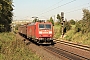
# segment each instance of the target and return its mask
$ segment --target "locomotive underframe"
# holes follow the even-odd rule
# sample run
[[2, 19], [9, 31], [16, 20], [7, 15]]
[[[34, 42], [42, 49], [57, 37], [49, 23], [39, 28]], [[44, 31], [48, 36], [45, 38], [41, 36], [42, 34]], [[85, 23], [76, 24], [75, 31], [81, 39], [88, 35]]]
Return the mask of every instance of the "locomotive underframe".
[[38, 39], [38, 43], [41, 44], [52, 44], [53, 40], [54, 39], [46, 37], [42, 37]]

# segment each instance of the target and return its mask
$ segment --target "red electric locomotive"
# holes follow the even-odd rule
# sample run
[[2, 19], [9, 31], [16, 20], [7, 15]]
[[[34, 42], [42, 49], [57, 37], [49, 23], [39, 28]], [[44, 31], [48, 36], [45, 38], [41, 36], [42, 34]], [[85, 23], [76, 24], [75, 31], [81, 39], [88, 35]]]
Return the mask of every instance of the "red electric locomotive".
[[53, 27], [52, 23], [48, 22], [35, 22], [37, 23], [32, 23], [25, 25], [19, 27], [19, 33], [20, 33], [27, 37], [28, 38], [29, 38], [35, 41], [40, 44], [51, 44], [53, 41]]

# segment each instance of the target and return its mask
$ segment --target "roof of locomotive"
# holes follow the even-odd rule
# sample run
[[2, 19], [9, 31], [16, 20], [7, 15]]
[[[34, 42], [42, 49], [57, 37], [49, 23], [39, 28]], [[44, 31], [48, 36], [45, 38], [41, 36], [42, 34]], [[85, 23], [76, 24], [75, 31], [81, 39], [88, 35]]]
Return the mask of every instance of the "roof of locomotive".
[[28, 26], [33, 25], [35, 25], [40, 23], [44, 24], [42, 23], [46, 24], [49, 23], [47, 24], [51, 24], [51, 22], [34, 22], [36, 23], [31, 23], [27, 24]]
[[35, 23], [28, 23], [30, 24], [26, 24], [30, 26], [31, 25], [35, 25]]

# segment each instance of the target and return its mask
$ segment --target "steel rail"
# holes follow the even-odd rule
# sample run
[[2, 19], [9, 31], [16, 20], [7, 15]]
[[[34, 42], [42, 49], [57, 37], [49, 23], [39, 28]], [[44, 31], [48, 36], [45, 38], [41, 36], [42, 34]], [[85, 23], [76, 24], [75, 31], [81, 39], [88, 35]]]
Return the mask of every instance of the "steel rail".
[[90, 58], [87, 58], [74, 53], [68, 51], [63, 49], [58, 48], [53, 46], [54, 47], [48, 46], [43, 47], [59, 55], [63, 56], [63, 57], [68, 59], [71, 60], [90, 60]]
[[[56, 43], [60, 43], [66, 45], [70, 46], [81, 49], [88, 51], [90, 51], [90, 47], [85, 45], [78, 44], [71, 42], [60, 40], [56, 40]], [[57, 42], [57, 41], [58, 41], [59, 42]]]

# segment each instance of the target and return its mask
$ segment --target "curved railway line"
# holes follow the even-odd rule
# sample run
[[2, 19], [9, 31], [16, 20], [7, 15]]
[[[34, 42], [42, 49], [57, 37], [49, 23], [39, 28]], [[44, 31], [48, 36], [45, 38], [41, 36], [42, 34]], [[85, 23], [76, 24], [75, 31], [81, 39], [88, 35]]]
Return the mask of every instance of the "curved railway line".
[[[63, 60], [90, 60], [90, 47], [89, 46], [84, 46], [84, 45], [76, 44], [71, 42], [63, 41], [64, 40], [60, 41], [60, 40], [56, 40], [56, 43], [57, 43], [55, 46], [44, 46], [44, 49], [52, 53], [52, 54], [55, 54], [57, 56], [63, 59]], [[57, 44], [59, 44], [57, 45]], [[60, 46], [60, 45], [62, 45]], [[61, 46], [63, 46], [61, 47]], [[62, 48], [63, 47], [63, 48]], [[67, 47], [67, 48], [66, 47]], [[62, 57], [61, 57], [62, 56]]]
[[78, 48], [83, 50], [90, 51], [90, 47], [85, 45], [75, 43], [66, 41], [60, 40], [56, 40], [56, 43], [58, 43], [70, 46]]
[[[76, 44], [71, 42], [60, 40], [55, 40], [56, 44], [54, 45], [42, 45], [38, 47], [41, 47], [43, 49], [56, 56], [63, 60], [90, 60], [90, 47], [89, 46], [85, 46], [80, 44]], [[28, 46], [28, 42], [29, 42], [28, 40], [26, 43]], [[26, 41], [28, 39], [24, 40]]]

